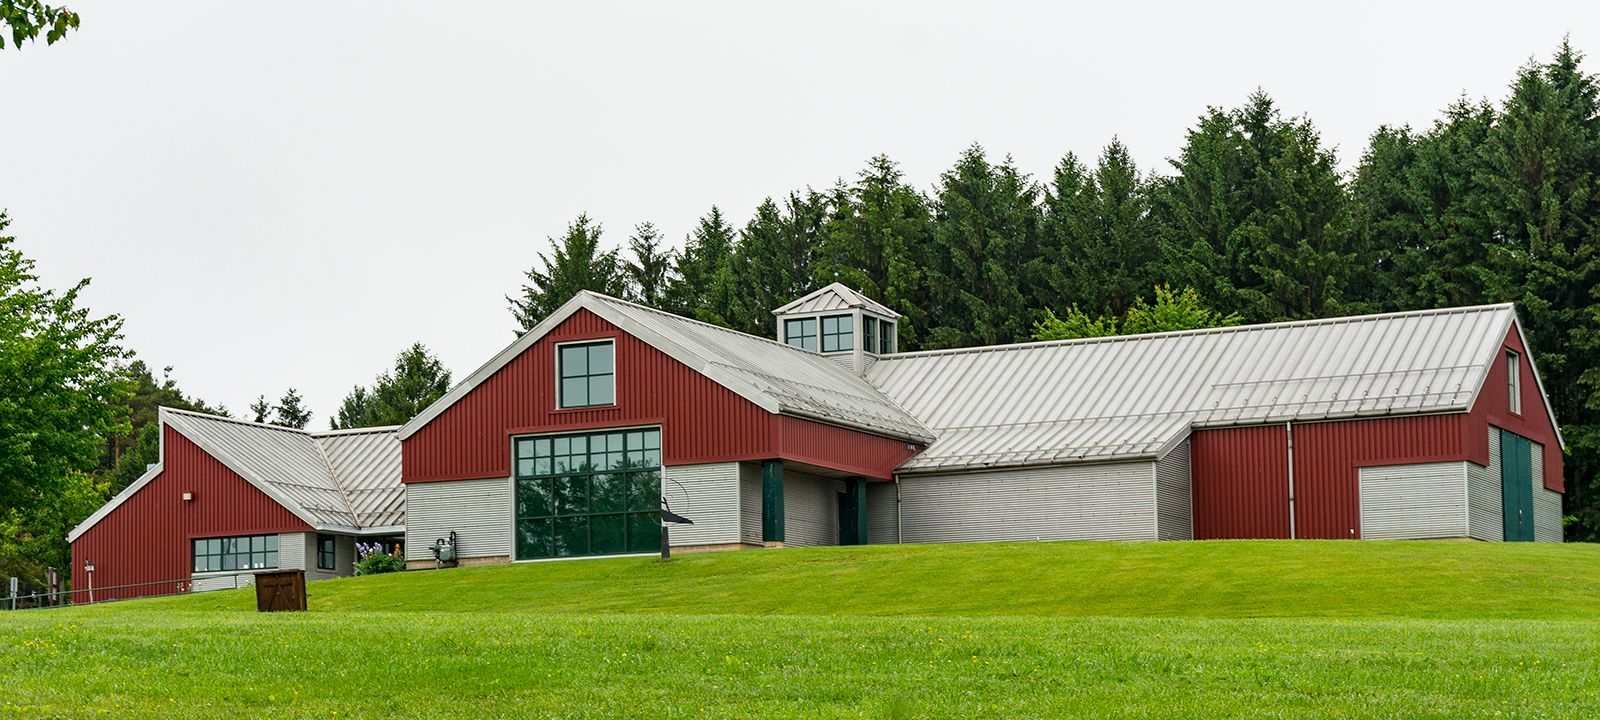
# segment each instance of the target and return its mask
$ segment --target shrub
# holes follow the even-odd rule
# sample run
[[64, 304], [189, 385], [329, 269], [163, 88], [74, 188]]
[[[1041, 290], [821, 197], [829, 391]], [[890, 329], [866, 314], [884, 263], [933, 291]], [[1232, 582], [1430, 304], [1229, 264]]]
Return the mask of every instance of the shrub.
[[357, 543], [356, 550], [358, 559], [355, 565], [355, 571], [357, 575], [370, 575], [401, 571], [405, 569], [404, 561], [400, 558], [400, 548], [397, 544], [392, 553], [386, 552], [380, 544], [376, 543], [369, 544]]

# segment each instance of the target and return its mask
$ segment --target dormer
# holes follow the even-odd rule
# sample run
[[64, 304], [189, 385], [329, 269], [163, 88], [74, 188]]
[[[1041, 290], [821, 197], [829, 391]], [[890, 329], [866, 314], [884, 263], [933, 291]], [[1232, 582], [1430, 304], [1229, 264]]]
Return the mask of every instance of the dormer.
[[895, 353], [897, 349], [897, 321], [901, 315], [839, 283], [835, 282], [775, 310], [778, 340], [787, 344], [824, 355], [854, 370], [863, 371], [880, 355]]

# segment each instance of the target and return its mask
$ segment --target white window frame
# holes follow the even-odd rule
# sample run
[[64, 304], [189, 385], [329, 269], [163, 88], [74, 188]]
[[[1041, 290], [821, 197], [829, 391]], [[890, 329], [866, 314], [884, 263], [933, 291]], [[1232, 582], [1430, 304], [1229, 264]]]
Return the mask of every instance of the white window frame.
[[[617, 389], [617, 376], [619, 369], [615, 338], [591, 338], [593, 339], [576, 340], [556, 343], [554, 351], [554, 369], [555, 405], [557, 410], [578, 410], [613, 407], [618, 404]], [[611, 402], [602, 404], [568, 405], [564, 403], [563, 389], [562, 362], [561, 358], [563, 348], [573, 346], [589, 346], [604, 344], [610, 345], [612, 363], [611, 380]]]
[[1522, 411], [1520, 375], [1520, 354], [1514, 350], [1507, 349], [1505, 358], [1507, 372], [1508, 408], [1511, 413], [1520, 415]]

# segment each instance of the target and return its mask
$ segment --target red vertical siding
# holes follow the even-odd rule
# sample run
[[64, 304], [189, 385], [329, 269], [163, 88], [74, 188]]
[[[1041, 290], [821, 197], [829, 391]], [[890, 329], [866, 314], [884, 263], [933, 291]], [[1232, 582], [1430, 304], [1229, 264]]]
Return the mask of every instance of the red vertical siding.
[[[1549, 415], [1535, 379], [1531, 356], [1522, 338], [1513, 325], [1502, 345], [1502, 355], [1495, 359], [1472, 412], [1476, 424], [1503, 428], [1544, 445], [1544, 486], [1552, 491], [1564, 492], [1563, 471], [1563, 452], [1557, 437], [1554, 421]], [[1505, 349], [1516, 351], [1521, 357], [1520, 368], [1521, 414], [1514, 414], [1509, 411], [1509, 397], [1504, 354]], [[1486, 464], [1488, 459], [1487, 427], [1473, 437], [1473, 459], [1481, 464]]]
[[[572, 429], [647, 424], [662, 426], [663, 460], [671, 465], [777, 458], [789, 453], [819, 465], [885, 479], [906, 455], [897, 452], [905, 443], [860, 432], [774, 415], [585, 309], [579, 310], [402, 443], [403, 481], [407, 483], [508, 476], [511, 435]], [[608, 337], [616, 340], [616, 406], [590, 410], [557, 410], [555, 348], [558, 343]]]
[[1194, 535], [1196, 539], [1243, 538], [1272, 539], [1289, 537], [1287, 450], [1283, 425], [1195, 431], [1191, 437], [1192, 502]]
[[[72, 584], [75, 602], [86, 602], [88, 582], [83, 563], [91, 559], [96, 567], [94, 582], [96, 588], [188, 578], [191, 569], [190, 542], [192, 538], [310, 531], [311, 527], [169, 426], [162, 429], [163, 472], [72, 543]], [[172, 584], [115, 591], [96, 591], [95, 600], [174, 592]], [[182, 492], [193, 492], [193, 501], [182, 501]]]
[[[1473, 425], [1469, 414], [1451, 414], [1294, 425], [1296, 508], [1296, 538], [1347, 539], [1360, 538], [1359, 467], [1446, 461], [1468, 459], [1468, 427]], [[1487, 437], [1487, 426], [1479, 433]]]

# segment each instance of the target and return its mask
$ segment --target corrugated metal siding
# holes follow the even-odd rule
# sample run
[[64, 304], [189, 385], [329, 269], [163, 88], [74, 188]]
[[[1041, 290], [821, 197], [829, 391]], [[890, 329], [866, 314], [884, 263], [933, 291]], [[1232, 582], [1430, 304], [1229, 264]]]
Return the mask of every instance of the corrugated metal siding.
[[897, 542], [898, 534], [896, 487], [893, 482], [873, 482], [867, 484], [868, 544], [893, 544]]
[[1405, 464], [1458, 460], [1467, 457], [1466, 430], [1470, 422], [1469, 414], [1457, 414], [1294, 425], [1295, 455], [1296, 537], [1316, 539], [1352, 539], [1361, 537], [1358, 479], [1358, 468], [1372, 465]]
[[1560, 494], [1547, 489], [1543, 477], [1544, 465], [1543, 461], [1544, 447], [1538, 443], [1531, 443], [1532, 453], [1533, 512], [1534, 538], [1536, 542], [1561, 542], [1565, 539], [1562, 518], [1562, 500]]
[[1468, 533], [1466, 460], [1453, 462], [1367, 467], [1359, 469], [1360, 495], [1360, 535], [1368, 539], [1415, 539], [1465, 537]]
[[988, 541], [1064, 540], [1153, 540], [1156, 536], [1154, 469], [1152, 462], [1097, 464], [911, 476], [901, 480], [901, 536], [906, 543]]
[[[72, 543], [72, 587], [76, 590], [88, 587], [82, 564], [90, 559], [96, 564], [95, 585], [99, 587], [189, 578], [192, 567], [191, 538], [264, 534], [311, 530], [304, 522], [172, 428], [163, 427], [162, 472]], [[96, 593], [96, 600], [170, 592], [159, 587]], [[183, 491], [194, 492], [194, 499], [186, 502], [180, 498]], [[75, 593], [74, 602], [87, 602], [87, 594]]]
[[844, 428], [785, 416], [775, 416], [772, 421], [779, 445], [778, 456], [784, 459], [838, 470], [871, 478], [885, 480], [893, 478], [893, 469], [916, 451], [916, 447], [901, 440], [864, 434]]
[[842, 481], [817, 476], [785, 468], [784, 475], [784, 499], [785, 547], [830, 546], [837, 545], [839, 540], [838, 495], [843, 489]]
[[[1148, 451], [1174, 441], [1189, 427], [1318, 420], [1341, 417], [1467, 411], [1475, 390], [1483, 383], [1486, 358], [1493, 354], [1514, 318], [1512, 306], [1503, 305], [1258, 326], [901, 354], [880, 358], [866, 377], [940, 436], [915, 462], [921, 467], [963, 466], [1063, 448], [1082, 448], [1075, 453], [1091, 459]], [[1041, 378], [1069, 392], [1039, 392]], [[981, 442], [967, 436], [987, 433]]]
[[278, 568], [283, 569], [298, 569], [315, 570], [315, 534], [311, 534], [309, 542], [306, 533], [279, 533], [279, 555]]
[[1195, 539], [1285, 539], [1289, 537], [1287, 444], [1283, 425], [1195, 431], [1191, 437], [1193, 525]]
[[1467, 461], [1469, 514], [1468, 523], [1470, 536], [1479, 540], [1490, 541], [1504, 541], [1503, 504], [1499, 450], [1499, 429], [1490, 428], [1489, 432], [1489, 466], [1480, 465], [1471, 461]]
[[512, 551], [512, 502], [510, 481], [505, 478], [485, 479], [406, 485], [406, 504], [409, 509], [404, 551], [407, 560], [422, 560], [433, 559], [428, 547], [438, 538], [447, 538], [450, 531], [456, 531], [458, 557], [478, 557], [509, 556]]
[[673, 546], [703, 545], [737, 543], [741, 538], [741, 509], [740, 466], [737, 462], [686, 466], [667, 466], [662, 491], [674, 511], [692, 520], [695, 524], [672, 527], [671, 538]]
[[[1490, 367], [1481, 392], [1473, 409], [1473, 417], [1483, 424], [1502, 428], [1550, 448], [1561, 447], [1553, 421], [1545, 410], [1546, 406], [1536, 381], [1534, 365], [1522, 339], [1514, 326], [1505, 335], [1502, 347]], [[1509, 413], [1509, 399], [1504, 352], [1506, 348], [1518, 352], [1521, 358], [1519, 364], [1522, 414]], [[1563, 457], [1561, 452], [1550, 452], [1544, 457], [1542, 466], [1545, 488], [1559, 492], [1563, 491]], [[1478, 459], [1482, 461], [1481, 453], [1486, 450], [1481, 444], [1485, 436], [1474, 434], [1473, 439], [1478, 445]]]
[[762, 502], [763, 484], [761, 463], [744, 462], [739, 464], [740, 510], [740, 538], [743, 542], [758, 545], [764, 545], [762, 518], [763, 506]]
[[1157, 535], [1159, 540], [1193, 540], [1191, 459], [1190, 442], [1186, 440], [1155, 464], [1156, 501], [1157, 505]]

